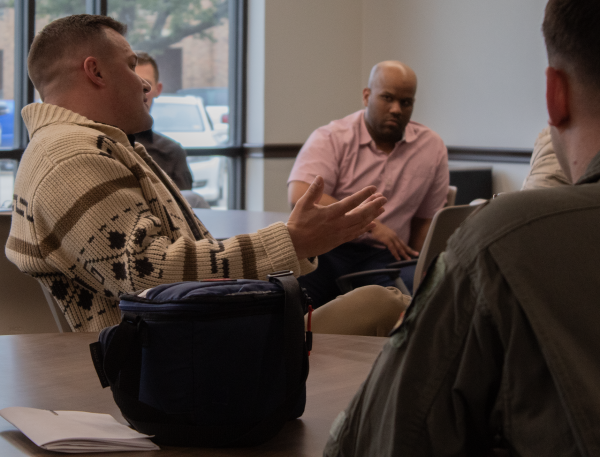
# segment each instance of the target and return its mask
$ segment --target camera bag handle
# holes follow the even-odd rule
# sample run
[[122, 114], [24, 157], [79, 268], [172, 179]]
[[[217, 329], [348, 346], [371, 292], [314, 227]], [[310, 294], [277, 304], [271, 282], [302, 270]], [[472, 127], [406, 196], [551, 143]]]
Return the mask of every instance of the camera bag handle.
[[[269, 281], [280, 284], [283, 288], [285, 300], [284, 311], [284, 346], [286, 391], [285, 400], [270, 416], [246, 430], [247, 427], [201, 426], [185, 425], [191, 421], [187, 414], [167, 414], [138, 400], [142, 362], [142, 349], [147, 339], [147, 325], [141, 317], [125, 313], [121, 322], [115, 331], [103, 357], [103, 366], [95, 363], [103, 388], [110, 384], [115, 401], [125, 417], [138, 431], [151, 430], [160, 442], [165, 444], [184, 445], [204, 445], [206, 439], [213, 446], [249, 446], [258, 444], [275, 435], [289, 418], [290, 412], [294, 407], [308, 376], [309, 368], [304, 326], [304, 305], [300, 286], [291, 271], [284, 271], [268, 275]], [[91, 345], [93, 360], [102, 359], [97, 353], [99, 342]]]

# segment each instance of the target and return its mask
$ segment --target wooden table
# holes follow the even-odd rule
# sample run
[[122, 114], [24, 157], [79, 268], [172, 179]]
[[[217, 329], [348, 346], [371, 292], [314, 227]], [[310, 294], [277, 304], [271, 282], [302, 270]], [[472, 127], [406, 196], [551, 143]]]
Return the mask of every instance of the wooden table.
[[221, 239], [228, 238], [237, 235], [246, 234], [254, 232], [276, 222], [287, 222], [290, 213], [280, 212], [258, 211], [230, 210], [194, 209], [194, 212], [215, 238]]
[[[62, 334], [40, 334], [0, 336], [0, 409], [10, 406], [25, 406], [43, 409], [64, 410], [77, 410], [111, 414], [118, 420], [125, 423], [113, 399], [109, 388], [102, 389], [91, 362], [88, 345], [97, 340], [97, 333], [66, 333]], [[386, 338], [331, 335], [314, 335], [313, 351], [310, 357], [310, 373], [307, 384], [307, 404], [305, 412], [301, 419], [289, 422], [275, 438], [260, 446], [252, 448], [224, 449], [181, 448], [163, 446], [160, 453], [149, 451], [142, 453], [112, 453], [107, 455], [116, 457], [151, 456], [254, 456], [258, 457], [283, 456], [289, 457], [302, 456], [311, 457], [320, 456], [327, 440], [331, 424], [339, 412], [344, 409], [367, 375]], [[57, 456], [58, 454], [40, 449], [9, 423], [0, 417], [0, 457], [24, 456]]]

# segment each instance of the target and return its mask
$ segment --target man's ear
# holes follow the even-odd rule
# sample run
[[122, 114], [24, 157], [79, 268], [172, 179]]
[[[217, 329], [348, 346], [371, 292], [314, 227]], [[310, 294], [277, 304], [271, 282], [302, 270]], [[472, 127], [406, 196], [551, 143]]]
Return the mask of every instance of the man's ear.
[[163, 84], [160, 82], [159, 81], [156, 85], [156, 89], [157, 95], [155, 96], [160, 96], [162, 92], [163, 88]]
[[369, 88], [364, 88], [363, 91], [363, 105], [366, 107], [368, 104], [369, 97], [371, 93], [371, 89]]
[[92, 83], [100, 87], [104, 87], [106, 84], [104, 79], [100, 71], [99, 63], [95, 57], [90, 56], [85, 59], [84, 64], [84, 70], [87, 76]]
[[569, 96], [569, 82], [566, 73], [553, 67], [546, 68], [546, 99], [550, 125], [559, 128], [569, 121], [570, 117]]

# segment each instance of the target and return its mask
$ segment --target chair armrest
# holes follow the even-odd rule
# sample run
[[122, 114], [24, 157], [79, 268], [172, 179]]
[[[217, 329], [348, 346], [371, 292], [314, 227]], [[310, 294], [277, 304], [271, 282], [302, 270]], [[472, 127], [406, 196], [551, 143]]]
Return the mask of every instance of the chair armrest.
[[418, 257], [412, 259], [395, 262], [386, 265], [386, 268], [401, 268], [416, 265], [418, 261]]

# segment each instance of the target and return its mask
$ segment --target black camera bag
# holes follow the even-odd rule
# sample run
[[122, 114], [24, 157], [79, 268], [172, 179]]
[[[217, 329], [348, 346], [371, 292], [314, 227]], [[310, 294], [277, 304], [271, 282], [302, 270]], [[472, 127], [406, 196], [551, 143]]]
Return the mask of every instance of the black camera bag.
[[312, 343], [309, 333], [305, 340], [304, 315], [307, 310], [307, 298], [290, 271], [269, 274], [269, 281], [247, 280], [226, 280], [176, 283], [158, 286], [140, 294], [122, 295], [120, 305], [122, 320], [119, 325], [102, 330], [98, 342], [91, 344], [92, 358], [103, 387], [110, 386], [115, 400], [126, 420], [138, 431], [154, 436], [153, 441], [166, 445], [216, 447], [257, 445], [273, 437], [287, 421], [302, 416], [306, 399], [305, 383], [308, 373], [308, 352]]

